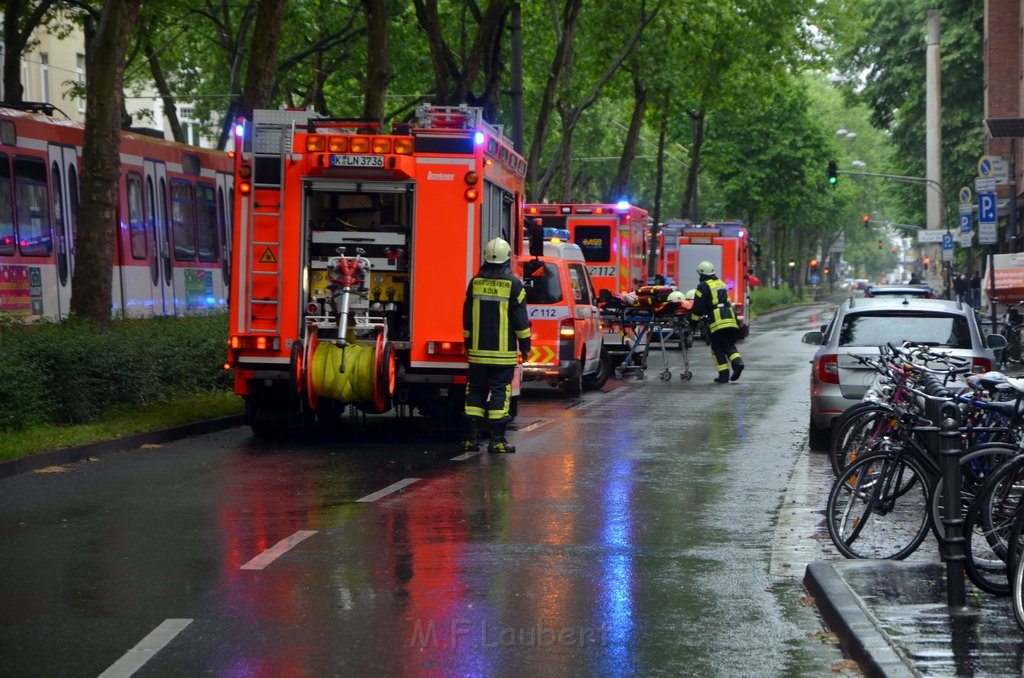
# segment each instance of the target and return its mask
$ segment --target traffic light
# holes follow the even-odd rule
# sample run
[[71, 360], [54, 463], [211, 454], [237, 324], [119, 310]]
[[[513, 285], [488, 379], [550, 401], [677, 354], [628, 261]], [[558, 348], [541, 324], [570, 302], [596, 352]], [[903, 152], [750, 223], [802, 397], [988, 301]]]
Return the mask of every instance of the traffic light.
[[817, 259], [811, 259], [809, 263], [810, 267], [810, 271], [813, 275], [818, 273], [818, 267], [819, 263]]
[[926, 256], [923, 260], [923, 269], [927, 271], [929, 268], [930, 262], [930, 258]]
[[828, 183], [831, 185], [835, 185], [837, 182], [838, 176], [837, 164], [835, 160], [830, 160], [828, 166]]
[[883, 242], [882, 240], [878, 240], [877, 243], [877, 248], [881, 250], [882, 248], [883, 250]]
[[871, 220], [870, 215], [865, 214], [862, 218], [863, 223], [864, 227], [870, 227], [870, 222]]

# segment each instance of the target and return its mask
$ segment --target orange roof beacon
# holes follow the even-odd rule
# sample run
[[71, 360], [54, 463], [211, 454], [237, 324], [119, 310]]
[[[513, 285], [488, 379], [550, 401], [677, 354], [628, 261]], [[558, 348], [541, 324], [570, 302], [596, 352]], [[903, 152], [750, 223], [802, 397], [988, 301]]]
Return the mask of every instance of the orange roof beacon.
[[443, 428], [457, 426], [462, 415], [467, 364], [462, 334], [461, 311], [466, 286], [480, 265], [486, 242], [502, 236], [520, 252], [525, 162], [497, 127], [484, 122], [479, 108], [422, 106], [411, 123], [397, 123], [389, 134], [376, 121], [323, 118], [308, 110], [259, 110], [236, 124], [236, 201], [229, 334], [229, 365], [235, 368], [235, 392], [245, 397], [247, 420], [257, 435], [272, 435], [282, 427], [335, 418], [349, 405], [370, 413], [386, 412], [397, 402], [410, 404]]
[[751, 274], [749, 256], [750, 250], [749, 233], [740, 221], [722, 221], [693, 224], [684, 220], [668, 220], [660, 230], [661, 271], [667, 280], [671, 280], [678, 289], [687, 290], [695, 288], [699, 282], [697, 268], [700, 261], [710, 261], [715, 267], [718, 278], [725, 282], [739, 322], [741, 337], [746, 337], [749, 331], [750, 288], [756, 286], [757, 280]]

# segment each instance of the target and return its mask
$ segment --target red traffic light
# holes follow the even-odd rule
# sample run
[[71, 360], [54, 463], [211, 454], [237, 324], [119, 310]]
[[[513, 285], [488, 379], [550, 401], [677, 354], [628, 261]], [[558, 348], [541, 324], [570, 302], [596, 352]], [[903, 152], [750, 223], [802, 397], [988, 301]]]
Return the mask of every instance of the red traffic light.
[[871, 221], [870, 215], [863, 215], [862, 220], [864, 225], [867, 226], [870, 224], [870, 219]]
[[811, 259], [810, 262], [810, 266], [812, 267], [816, 267], [818, 264], [818, 260], [816, 259]]

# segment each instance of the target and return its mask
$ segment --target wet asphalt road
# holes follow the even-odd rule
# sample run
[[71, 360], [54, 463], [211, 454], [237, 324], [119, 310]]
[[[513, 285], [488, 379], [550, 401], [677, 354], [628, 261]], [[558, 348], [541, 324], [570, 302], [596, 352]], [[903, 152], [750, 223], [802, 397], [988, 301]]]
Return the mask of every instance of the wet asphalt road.
[[652, 351], [645, 380], [627, 378], [573, 400], [546, 386], [527, 385], [513, 438], [518, 454], [453, 459], [452, 442], [435, 440], [419, 423], [387, 416], [349, 422], [336, 436], [283, 443], [262, 442], [239, 428], [0, 481], [0, 676], [138, 675], [143, 676], [421, 676], [830, 675], [842, 656], [825, 634], [800, 585], [807, 561], [836, 555], [818, 525], [824, 501], [824, 457], [806, 452], [807, 378], [812, 347], [799, 343], [800, 334], [828, 320], [825, 305], [774, 314], [757, 322], [741, 349], [748, 366], [740, 382], [716, 386], [709, 348], [699, 343], [688, 354], [693, 381], [679, 380], [684, 355], [668, 351], [672, 381], [661, 381], [662, 355]]

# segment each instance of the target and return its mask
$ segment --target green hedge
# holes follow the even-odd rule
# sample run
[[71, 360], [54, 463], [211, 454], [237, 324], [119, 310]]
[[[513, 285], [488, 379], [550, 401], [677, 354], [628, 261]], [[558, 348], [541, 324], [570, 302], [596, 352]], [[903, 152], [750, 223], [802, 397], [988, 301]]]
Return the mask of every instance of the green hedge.
[[227, 320], [225, 315], [189, 318], [162, 318], [149, 320], [113, 321], [105, 330], [83, 322], [44, 323], [32, 325], [0, 324], [0, 430], [15, 430], [31, 425], [48, 424], [63, 425], [95, 422], [105, 412], [117, 407], [136, 407], [162, 403], [201, 392], [231, 390], [231, 375], [223, 367], [226, 356]]
[[750, 292], [751, 302], [751, 311], [754, 317], [761, 313], [765, 313], [780, 308], [802, 303], [803, 299], [795, 294], [787, 287], [778, 288], [758, 287]]

